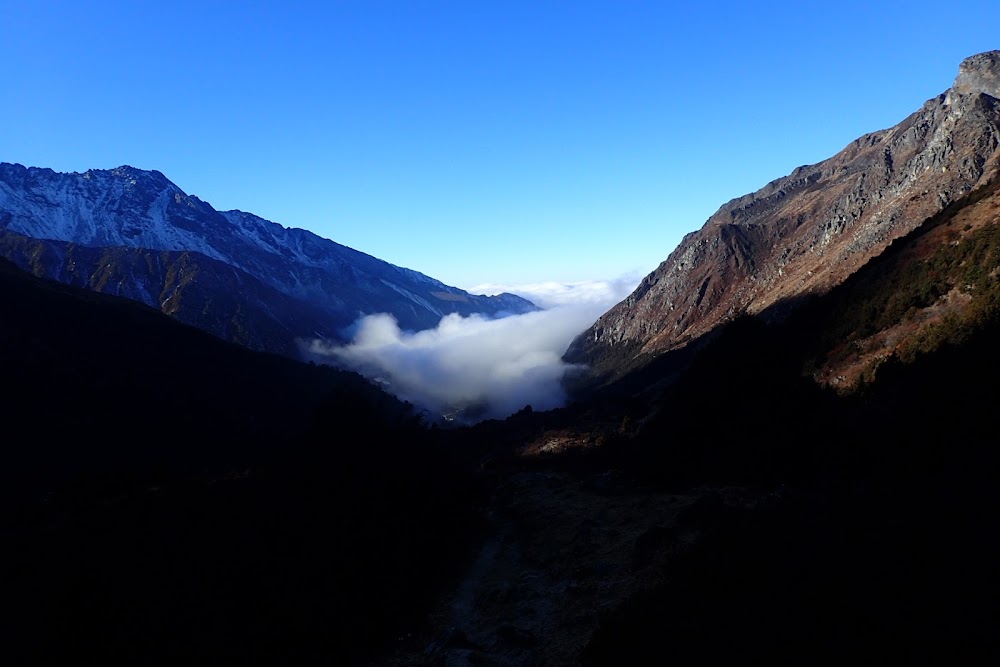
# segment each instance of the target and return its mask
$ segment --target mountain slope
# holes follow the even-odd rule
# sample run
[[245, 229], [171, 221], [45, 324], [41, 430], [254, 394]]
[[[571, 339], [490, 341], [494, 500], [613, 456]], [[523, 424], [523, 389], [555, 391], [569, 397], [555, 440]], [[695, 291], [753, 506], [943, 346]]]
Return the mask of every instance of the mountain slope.
[[805, 166], [755, 192], [725, 204], [699, 231], [688, 234], [670, 256], [629, 296], [575, 340], [566, 356], [567, 361], [590, 364], [599, 376], [614, 377], [663, 352], [682, 347], [741, 314], [782, 313], [784, 308], [805, 296], [825, 293], [882, 251], [894, 240], [919, 226], [953, 202], [961, 201], [997, 175], [1000, 163], [1000, 51], [966, 58], [952, 89], [930, 101], [897, 126], [859, 138], [834, 157], [812, 166]]
[[[242, 211], [219, 212], [196, 197], [189, 196], [160, 173], [125, 167], [68, 174], [4, 163], [0, 165], [0, 229], [32, 238], [96, 248], [123, 248], [148, 251], [192, 252], [235, 268], [270, 289], [266, 290], [240, 276], [232, 275], [218, 285], [218, 294], [246, 295], [248, 309], [261, 303], [276, 313], [308, 304], [316, 311], [304, 319], [326, 322], [325, 327], [305, 323], [294, 331], [299, 336], [324, 335], [355, 320], [361, 314], [391, 312], [404, 328], [421, 329], [435, 326], [446, 313], [499, 315], [534, 310], [532, 303], [508, 293], [493, 297], [471, 295], [412, 270], [398, 267], [300, 229], [290, 229]], [[42, 276], [54, 278], [81, 271], [81, 267], [51, 263], [28, 265], [21, 256], [20, 264]], [[122, 292], [160, 309], [163, 304], [142, 289]], [[98, 289], [102, 279], [94, 272], [79, 283]], [[164, 285], [169, 277], [161, 270], [148, 278], [155, 285]], [[124, 274], [132, 267], [127, 264], [112, 269]], [[278, 304], [279, 295], [291, 301]]]
[[1000, 313], [1000, 178], [982, 185], [970, 196], [952, 204], [906, 236], [895, 241], [888, 249], [822, 298], [810, 302], [789, 319], [800, 331], [801, 344], [790, 346], [789, 353], [798, 349], [804, 372], [820, 383], [843, 390], [854, 390], [873, 380], [884, 361], [913, 362], [920, 356], [949, 344], [960, 344], [996, 319]]
[[35, 276], [50, 278], [66, 284], [142, 302], [182, 321], [253, 350], [276, 352], [293, 358], [300, 354], [295, 339], [307, 336], [335, 338], [339, 328], [350, 323], [344, 317], [283, 294], [240, 269], [191, 251], [156, 251], [139, 248], [109, 247], [95, 248], [63, 242], [32, 238], [0, 230], [0, 254]]

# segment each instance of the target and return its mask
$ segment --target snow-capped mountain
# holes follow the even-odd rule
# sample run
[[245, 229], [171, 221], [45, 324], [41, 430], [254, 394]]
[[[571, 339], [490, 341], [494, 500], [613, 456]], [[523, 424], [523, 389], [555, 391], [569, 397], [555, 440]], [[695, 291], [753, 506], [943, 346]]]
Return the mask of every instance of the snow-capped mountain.
[[[238, 210], [220, 212], [196, 197], [188, 195], [161, 173], [124, 166], [110, 170], [91, 170], [84, 173], [60, 173], [47, 169], [0, 162], [0, 230], [6, 239], [0, 251], [24, 268], [44, 276], [134, 298], [170, 313], [169, 270], [178, 256], [148, 259], [157, 252], [187, 253], [187, 259], [218, 278], [211, 290], [231, 290], [257, 304], [243, 306], [281, 312], [308, 310], [297, 336], [328, 335], [366, 313], [385, 312], [393, 314], [405, 329], [433, 328], [446, 313], [497, 315], [535, 310], [533, 303], [509, 293], [490, 297], [473, 295], [412, 270], [399, 267], [300, 229], [289, 228]], [[117, 281], [96, 277], [99, 272], [107, 273], [111, 264], [95, 265], [99, 255], [71, 251], [73, 246], [133, 250]], [[211, 292], [201, 295], [202, 309], [210, 308]], [[219, 263], [233, 268], [234, 272], [217, 271]], [[21, 237], [46, 241], [42, 244], [26, 243]], [[140, 261], [137, 251], [153, 251]], [[274, 299], [289, 301], [279, 307]]]

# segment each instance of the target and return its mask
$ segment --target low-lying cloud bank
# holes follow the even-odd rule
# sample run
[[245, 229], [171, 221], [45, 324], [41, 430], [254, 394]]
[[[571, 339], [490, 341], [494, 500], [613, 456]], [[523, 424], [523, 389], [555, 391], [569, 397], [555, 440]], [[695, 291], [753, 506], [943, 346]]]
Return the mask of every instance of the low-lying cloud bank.
[[497, 319], [480, 316], [446, 315], [435, 329], [413, 332], [402, 331], [391, 314], [374, 314], [358, 320], [352, 341], [345, 345], [333, 345], [313, 340], [305, 350], [313, 360], [348, 367], [385, 384], [389, 391], [423, 409], [436, 419], [441, 416], [471, 421], [505, 417], [530, 404], [535, 411], [560, 407], [565, 401], [561, 380], [572, 367], [560, 359], [573, 339], [626, 294], [626, 282], [607, 283], [546, 284], [533, 290], [506, 286], [499, 291], [510, 291], [530, 298], [549, 294], [535, 303], [551, 306], [545, 310]]
[[588, 304], [601, 309], [595, 318], [623, 299], [634, 290], [644, 276], [635, 272], [612, 280], [602, 281], [550, 282], [511, 285], [492, 283], [482, 284], [471, 288], [467, 291], [476, 294], [495, 294], [507, 292], [529, 299], [541, 308], [549, 308], [569, 305], [580, 306]]

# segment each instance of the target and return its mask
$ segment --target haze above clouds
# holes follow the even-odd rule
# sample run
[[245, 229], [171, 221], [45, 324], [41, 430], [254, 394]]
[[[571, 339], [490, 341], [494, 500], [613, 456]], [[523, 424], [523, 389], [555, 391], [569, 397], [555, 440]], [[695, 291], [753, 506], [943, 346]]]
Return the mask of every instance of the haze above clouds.
[[308, 355], [316, 361], [347, 367], [383, 384], [392, 393], [426, 411], [435, 420], [447, 414], [465, 421], [507, 417], [528, 405], [537, 411], [561, 407], [566, 399], [561, 380], [574, 368], [560, 359], [575, 336], [591, 325], [598, 317], [633, 290], [639, 277], [629, 276], [610, 281], [590, 281], [565, 284], [550, 283], [516, 286], [480, 286], [484, 292], [509, 291], [530, 298], [545, 310], [497, 319], [476, 315], [464, 317], [455, 314], [444, 317], [435, 329], [413, 332], [401, 330], [391, 314], [374, 314], [358, 319], [351, 343], [336, 346], [317, 339], [304, 346]]

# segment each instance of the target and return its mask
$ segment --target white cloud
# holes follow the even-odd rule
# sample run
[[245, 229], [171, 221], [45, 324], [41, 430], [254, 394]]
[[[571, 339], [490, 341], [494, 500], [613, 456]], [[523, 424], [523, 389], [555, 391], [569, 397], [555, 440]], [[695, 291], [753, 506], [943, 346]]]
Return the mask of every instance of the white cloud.
[[566, 399], [560, 383], [570, 366], [560, 359], [574, 336], [592, 323], [596, 316], [588, 309], [563, 307], [495, 320], [476, 315], [464, 317], [455, 314], [444, 317], [437, 328], [414, 333], [402, 331], [392, 316], [385, 314], [367, 316], [359, 320], [353, 341], [347, 345], [332, 346], [316, 340], [309, 345], [308, 352], [316, 360], [336, 363], [386, 383], [391, 392], [436, 415], [464, 411], [479, 418], [503, 418], [530, 404], [537, 411], [559, 407]]
[[625, 275], [612, 280], [597, 280], [566, 282], [548, 282], [524, 284], [501, 284], [487, 283], [472, 287], [468, 291], [475, 294], [494, 294], [509, 292], [527, 298], [543, 308], [551, 308], [556, 306], [589, 304], [606, 310], [622, 300], [636, 288], [643, 276], [636, 273]]
[[591, 325], [603, 312], [627, 295], [639, 280], [636, 276], [615, 280], [490, 287], [482, 292], [510, 291], [527, 297], [547, 310], [495, 319], [476, 315], [464, 317], [455, 314], [444, 317], [436, 328], [412, 333], [401, 330], [392, 315], [379, 314], [363, 317], [355, 324], [352, 342], [335, 346], [318, 340], [306, 345], [306, 353], [316, 361], [344, 366], [384, 383], [391, 392], [436, 416], [461, 412], [464, 419], [503, 418], [529, 405], [537, 411], [563, 406], [566, 398], [561, 383], [566, 373], [574, 368], [560, 359], [575, 336]]

